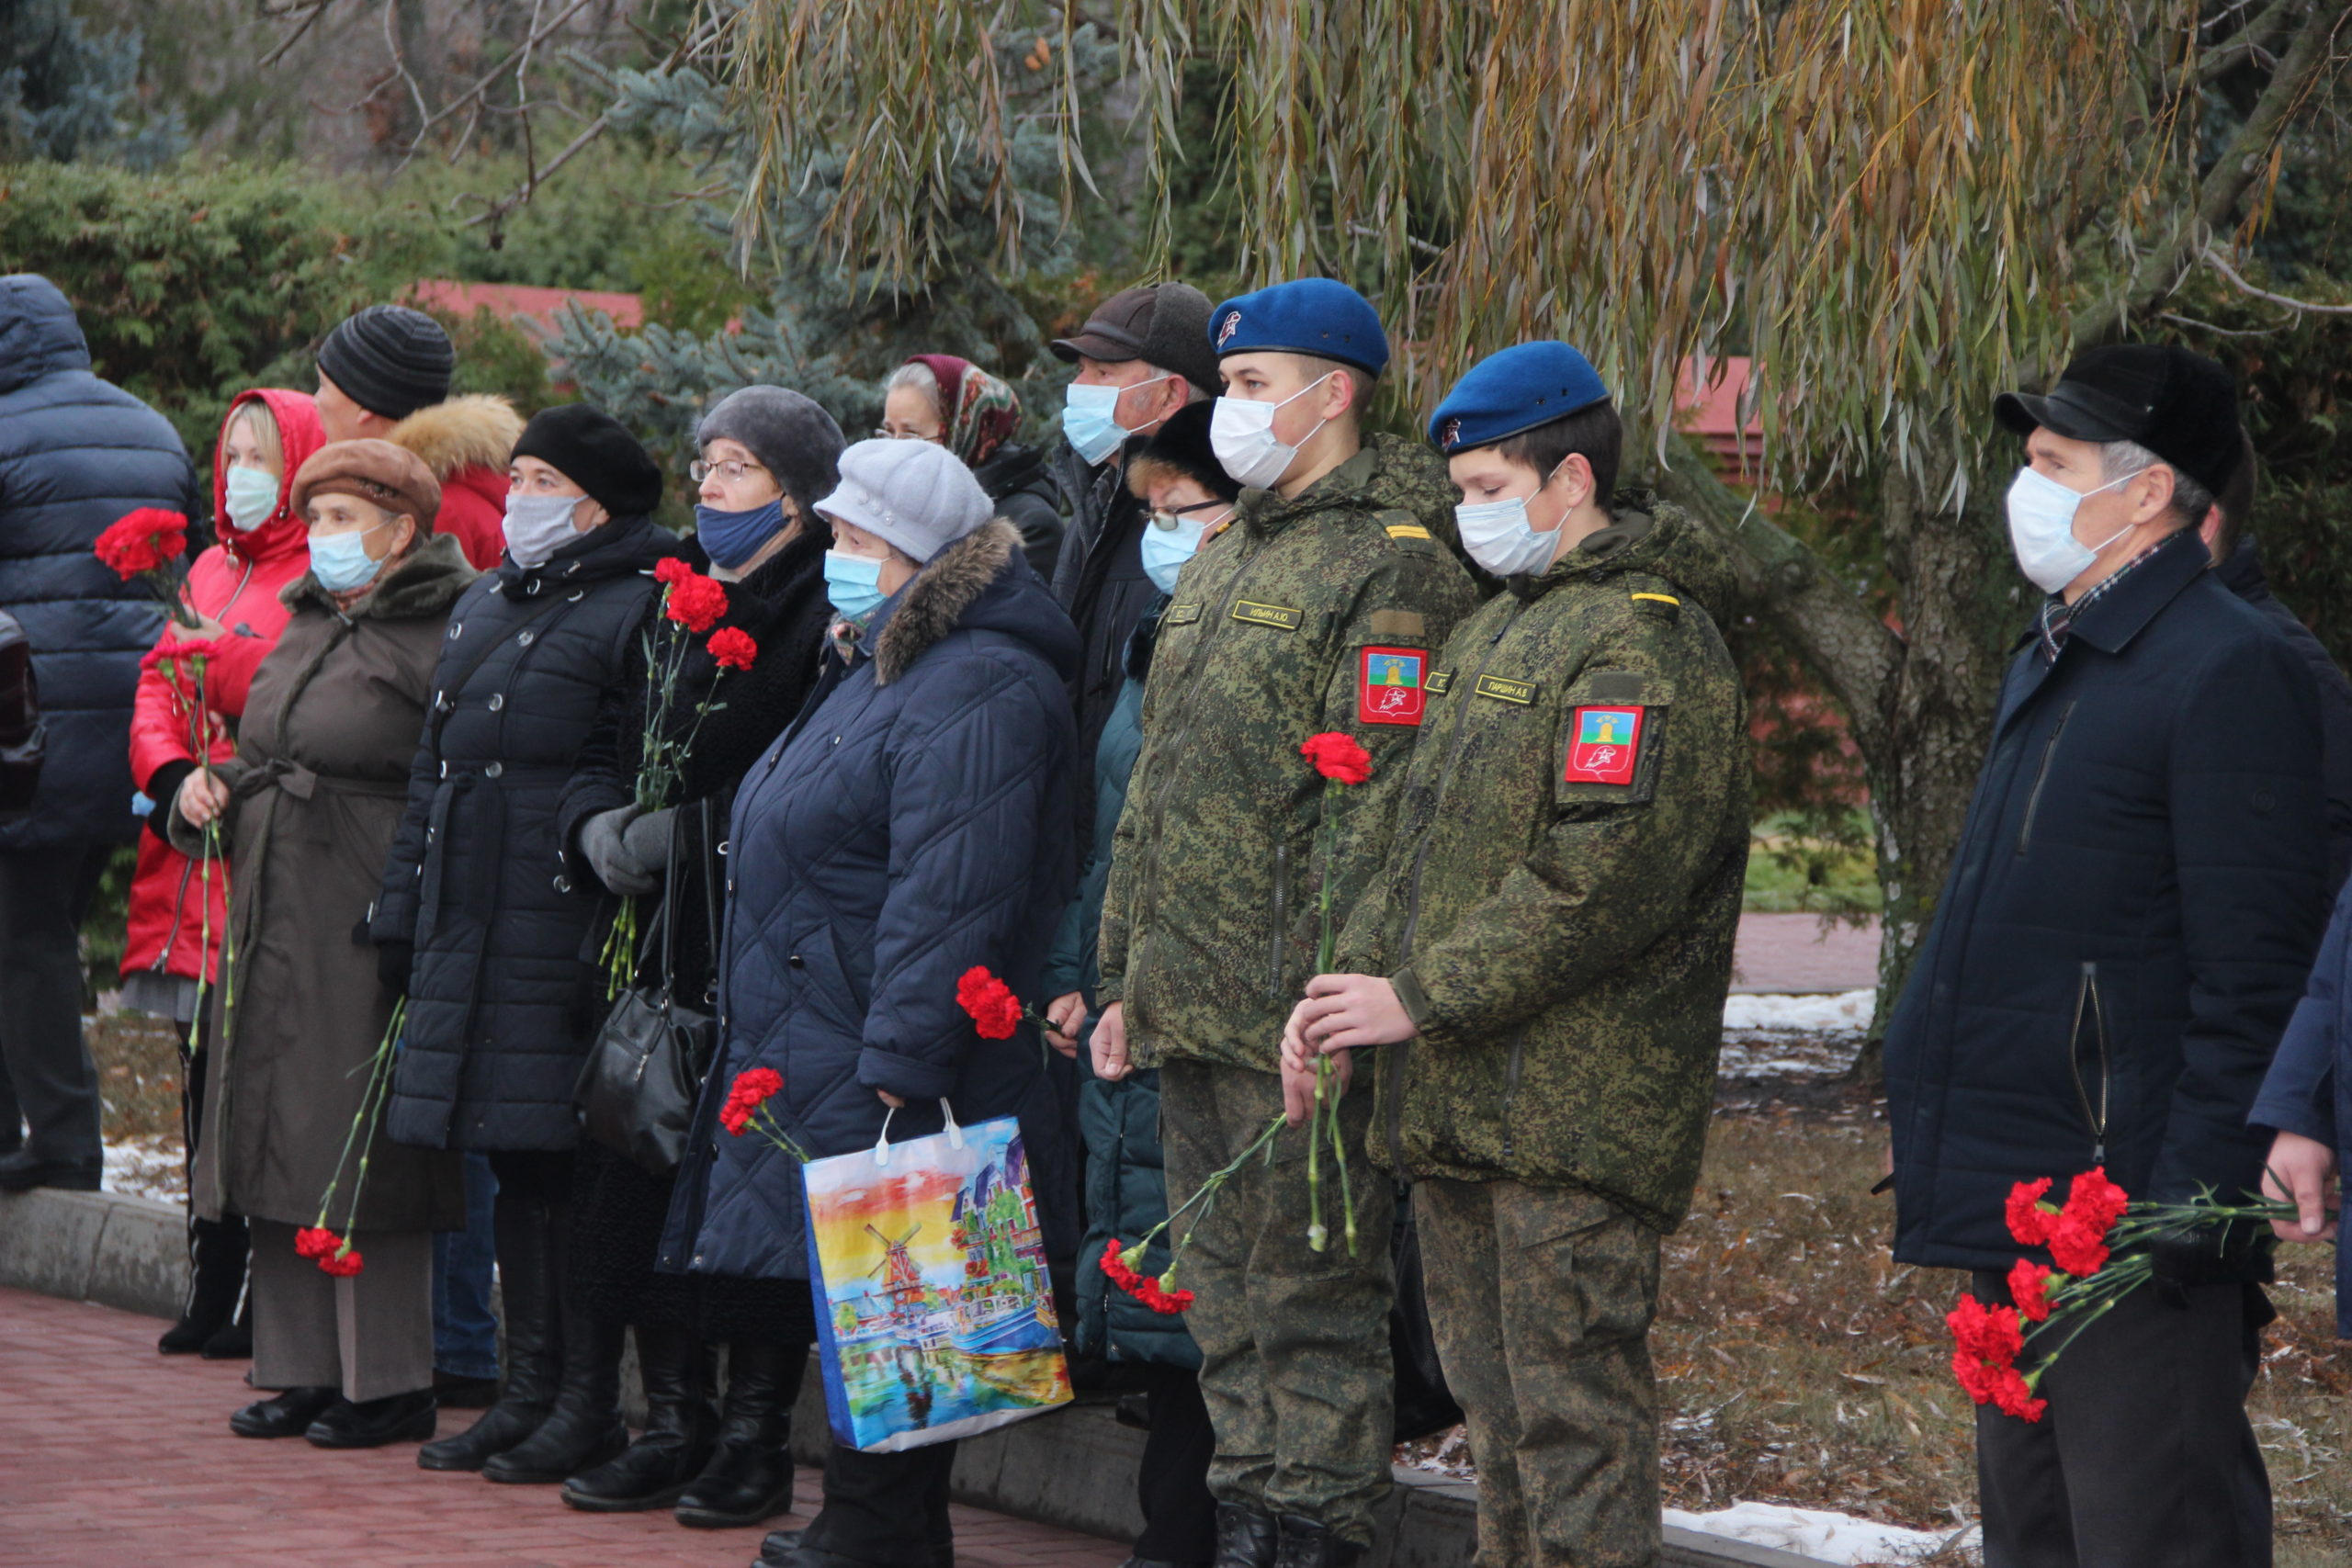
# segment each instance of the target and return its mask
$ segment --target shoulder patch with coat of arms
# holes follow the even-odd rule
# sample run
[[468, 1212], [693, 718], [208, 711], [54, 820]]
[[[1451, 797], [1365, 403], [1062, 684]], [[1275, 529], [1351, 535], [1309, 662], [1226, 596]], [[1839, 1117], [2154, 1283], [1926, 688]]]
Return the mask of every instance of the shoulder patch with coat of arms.
[[1366, 646], [1359, 653], [1359, 719], [1360, 723], [1419, 726], [1424, 716], [1428, 685], [1425, 678], [1429, 655], [1426, 649], [1399, 647]]
[[1584, 705], [1573, 710], [1565, 775], [1566, 781], [1623, 785], [1632, 784], [1638, 757], [1645, 709], [1640, 705]]

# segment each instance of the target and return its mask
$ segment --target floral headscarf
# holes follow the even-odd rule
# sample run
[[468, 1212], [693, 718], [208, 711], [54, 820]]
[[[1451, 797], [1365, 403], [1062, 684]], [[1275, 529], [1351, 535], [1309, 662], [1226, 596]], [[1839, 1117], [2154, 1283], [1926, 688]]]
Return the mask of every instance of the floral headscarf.
[[1008, 384], [960, 357], [944, 355], [912, 355], [908, 363], [921, 363], [931, 370], [941, 389], [944, 446], [968, 467], [975, 468], [987, 460], [1018, 426], [1022, 410], [1017, 395]]

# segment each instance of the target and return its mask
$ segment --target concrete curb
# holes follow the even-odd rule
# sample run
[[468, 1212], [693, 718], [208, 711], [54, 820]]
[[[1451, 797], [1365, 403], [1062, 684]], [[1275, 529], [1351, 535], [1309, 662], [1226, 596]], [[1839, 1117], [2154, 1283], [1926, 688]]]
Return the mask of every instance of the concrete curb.
[[[183, 1300], [187, 1268], [184, 1209], [178, 1204], [138, 1197], [40, 1190], [0, 1197], [0, 1285], [166, 1318], [175, 1318]], [[1114, 1540], [1133, 1540], [1143, 1523], [1133, 1488], [1146, 1434], [1120, 1423], [1109, 1404], [1079, 1404], [963, 1441], [953, 1471], [953, 1495], [968, 1505]], [[1363, 1568], [1456, 1568], [1470, 1562], [1475, 1550], [1476, 1489], [1473, 1483], [1400, 1467]], [[1663, 1561], [1667, 1568], [1822, 1568], [1815, 1560], [1669, 1527]], [[791, 1427], [796, 1461], [820, 1467], [830, 1443], [820, 1377], [813, 1359]], [[637, 1381], [625, 1367], [625, 1387], [633, 1397]]]

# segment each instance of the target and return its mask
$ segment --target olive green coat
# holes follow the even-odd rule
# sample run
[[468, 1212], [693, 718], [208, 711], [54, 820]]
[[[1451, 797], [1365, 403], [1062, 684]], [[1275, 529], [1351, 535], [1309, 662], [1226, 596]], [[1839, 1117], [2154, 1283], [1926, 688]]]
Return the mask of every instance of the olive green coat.
[[1142, 708], [1143, 743], [1116, 833], [1100, 935], [1102, 1002], [1124, 1001], [1133, 1058], [1142, 1066], [1182, 1056], [1275, 1072], [1283, 1024], [1315, 966], [1319, 930], [1316, 897], [1325, 871], [1315, 852], [1323, 783], [1298, 748], [1317, 732], [1346, 731], [1373, 755], [1373, 779], [1340, 794], [1334, 886], [1339, 920], [1379, 865], [1392, 834], [1395, 801], [1417, 729], [1410, 722], [1364, 722], [1359, 715], [1363, 649], [1389, 647], [1427, 660], [1476, 601], [1471, 576], [1437, 536], [1455, 496], [1441, 460], [1420, 445], [1376, 435], [1361, 453], [1290, 501], [1261, 489], [1242, 492], [1238, 519], [1187, 562], [1162, 621]]
[[[394, 999], [380, 987], [374, 949], [353, 940], [368, 917], [401, 813], [449, 610], [474, 574], [453, 535], [432, 536], [345, 614], [307, 572], [283, 592], [294, 614], [253, 682], [235, 758], [218, 770], [233, 792], [222, 826], [232, 891], [222, 988], [215, 997], [214, 1057], [191, 1196], [199, 1214], [234, 1213], [296, 1225], [313, 1224], [357, 1111]], [[356, 1217], [351, 1210], [355, 1178], [346, 1170], [327, 1219], [335, 1229], [405, 1231], [458, 1228], [464, 1221], [460, 1157], [392, 1145], [382, 1134], [379, 1117]], [[175, 844], [199, 854], [202, 840], [175, 814]]]
[[[1419, 1037], [1376, 1052], [1375, 1158], [1408, 1176], [1581, 1187], [1621, 1203], [1661, 1231], [1680, 1222], [1698, 1174], [1729, 977], [1748, 837], [1749, 777], [1744, 699], [1736, 668], [1713, 619], [1729, 590], [1729, 570], [1713, 543], [1679, 511], [1630, 492], [1618, 497], [1614, 523], [1535, 579], [1516, 579], [1458, 629], [1436, 661], [1429, 712], [1409, 767], [1397, 837], [1375, 886], [1358, 903], [1340, 947], [1341, 971], [1390, 975]], [[1577, 709], [1595, 709], [1592, 729], [1579, 737]]]

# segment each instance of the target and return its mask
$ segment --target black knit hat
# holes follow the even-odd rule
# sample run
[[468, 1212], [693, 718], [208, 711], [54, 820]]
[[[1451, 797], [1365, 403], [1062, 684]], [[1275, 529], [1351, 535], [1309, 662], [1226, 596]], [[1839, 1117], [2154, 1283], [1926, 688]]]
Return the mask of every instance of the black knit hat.
[[639, 440], [607, 412], [584, 402], [545, 409], [530, 420], [514, 450], [513, 457], [532, 457], [551, 465], [616, 517], [643, 516], [656, 510], [662, 499], [662, 482], [660, 470]]
[[412, 308], [379, 304], [363, 309], [334, 328], [318, 352], [317, 367], [363, 409], [395, 421], [447, 398], [455, 354], [447, 333], [433, 318]]
[[1214, 402], [1197, 401], [1182, 408], [1130, 449], [1127, 470], [1129, 487], [1138, 495], [1153, 481], [1174, 475], [1193, 479], [1216, 498], [1229, 502], [1238, 498], [1241, 486], [1229, 476], [1216, 457], [1209, 438]]
[[847, 443], [835, 419], [820, 405], [798, 391], [756, 384], [728, 395], [707, 412], [695, 434], [697, 451], [720, 438], [741, 444], [770, 474], [804, 516], [839, 483], [838, 460]]

